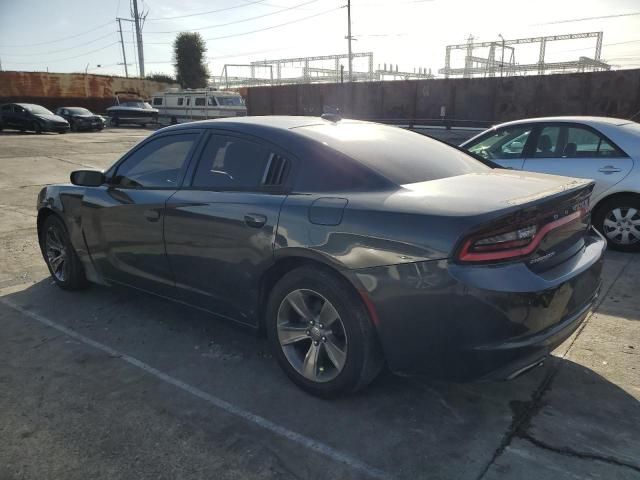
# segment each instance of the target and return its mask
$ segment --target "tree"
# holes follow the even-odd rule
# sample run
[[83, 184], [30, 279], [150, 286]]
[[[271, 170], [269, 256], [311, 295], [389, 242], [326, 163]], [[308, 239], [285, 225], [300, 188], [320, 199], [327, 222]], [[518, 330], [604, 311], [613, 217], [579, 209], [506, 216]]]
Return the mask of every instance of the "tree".
[[173, 45], [174, 49], [174, 64], [176, 71], [176, 81], [184, 88], [199, 88], [206, 87], [209, 74], [208, 69], [204, 61], [204, 55], [207, 50], [205, 42], [200, 33], [182, 32], [177, 35]]
[[159, 82], [170, 83], [176, 83], [176, 79], [170, 75], [165, 74], [161, 73], [151, 73], [151, 74], [145, 76], [146, 79], [155, 81]]

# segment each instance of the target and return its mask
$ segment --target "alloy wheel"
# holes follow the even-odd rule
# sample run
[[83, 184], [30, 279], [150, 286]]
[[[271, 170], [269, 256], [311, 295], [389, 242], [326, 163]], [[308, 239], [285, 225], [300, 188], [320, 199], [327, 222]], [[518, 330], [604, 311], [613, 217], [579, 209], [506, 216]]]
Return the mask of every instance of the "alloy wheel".
[[344, 368], [347, 357], [347, 338], [344, 325], [336, 309], [325, 297], [310, 289], [299, 289], [291, 292], [283, 299], [278, 310], [277, 319], [277, 331], [279, 343], [286, 358], [292, 367], [301, 375], [312, 382], [328, 382], [337, 377]]
[[614, 243], [622, 245], [628, 245], [636, 243], [640, 240], [640, 211], [635, 208], [629, 207], [617, 207], [608, 212], [604, 219], [603, 228], [605, 236]]
[[63, 240], [63, 235], [56, 226], [51, 226], [47, 231], [45, 235], [45, 250], [48, 262], [52, 272], [56, 279], [62, 282], [66, 281], [68, 277], [68, 253]]

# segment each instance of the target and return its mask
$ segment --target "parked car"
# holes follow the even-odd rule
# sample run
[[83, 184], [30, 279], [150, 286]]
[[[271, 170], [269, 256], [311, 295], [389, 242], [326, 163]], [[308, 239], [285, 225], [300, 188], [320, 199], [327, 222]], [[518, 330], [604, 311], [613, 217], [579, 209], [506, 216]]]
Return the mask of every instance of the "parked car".
[[96, 130], [100, 131], [104, 128], [105, 124], [102, 117], [93, 113], [88, 109], [80, 107], [59, 107], [55, 113], [69, 122], [71, 131], [86, 130]]
[[456, 148], [401, 128], [357, 121], [303, 117], [243, 117], [177, 125], [158, 130], [128, 152], [105, 172], [82, 170], [71, 173], [71, 185], [50, 185], [39, 192], [37, 224], [42, 253], [56, 284], [63, 289], [79, 289], [88, 282], [126, 285], [203, 309], [266, 332], [275, 356], [288, 376], [302, 388], [321, 397], [354, 391], [369, 384], [385, 361], [393, 372], [449, 379], [510, 378], [537, 365], [579, 326], [598, 297], [605, 239], [589, 226], [588, 205], [593, 181], [493, 168]]
[[47, 109], [39, 105], [24, 103], [9, 103], [0, 106], [0, 130], [5, 129], [12, 129], [19, 130], [23, 132], [28, 130], [36, 133], [51, 132], [66, 133], [69, 129], [69, 123], [63, 118], [54, 114]]
[[552, 117], [519, 120], [498, 125], [465, 142], [461, 146], [471, 152], [511, 169], [555, 174], [594, 179], [596, 183], [591, 201], [593, 212], [592, 216], [595, 227], [606, 236], [611, 248], [624, 251], [640, 252], [640, 124], [624, 119], [597, 117]]

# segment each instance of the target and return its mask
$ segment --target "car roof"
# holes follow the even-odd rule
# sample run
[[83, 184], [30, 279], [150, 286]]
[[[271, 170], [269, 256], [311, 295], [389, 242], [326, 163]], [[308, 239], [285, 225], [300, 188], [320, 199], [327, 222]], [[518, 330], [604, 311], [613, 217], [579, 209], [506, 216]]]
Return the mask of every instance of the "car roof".
[[629, 120], [611, 117], [587, 116], [555, 116], [553, 117], [540, 117], [523, 119], [502, 123], [493, 127], [494, 128], [499, 128], [507, 126], [523, 124], [540, 123], [565, 122], [571, 122], [580, 123], [593, 126], [618, 126], [633, 122]]
[[[317, 117], [307, 116], [246, 116], [244, 117], [230, 117], [185, 123], [164, 128], [162, 131], [167, 131], [171, 129], [185, 129], [197, 127], [218, 128], [232, 128], [238, 131], [248, 131], [252, 130], [256, 127], [261, 128], [283, 130], [289, 130], [302, 127], [325, 124], [334, 122]], [[338, 122], [338, 124], [347, 123], [369, 123], [356, 120], [345, 119]]]

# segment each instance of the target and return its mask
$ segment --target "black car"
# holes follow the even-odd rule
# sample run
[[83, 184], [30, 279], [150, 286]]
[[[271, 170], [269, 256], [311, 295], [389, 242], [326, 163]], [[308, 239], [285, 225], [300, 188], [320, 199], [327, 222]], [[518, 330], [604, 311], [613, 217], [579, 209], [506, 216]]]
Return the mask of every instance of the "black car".
[[80, 107], [59, 107], [55, 113], [69, 122], [72, 131], [87, 130], [96, 130], [100, 131], [104, 128], [105, 124], [102, 117], [93, 113], [88, 109]]
[[13, 129], [23, 131], [34, 131], [35, 133], [50, 132], [66, 133], [69, 129], [69, 123], [63, 118], [54, 114], [47, 109], [39, 105], [24, 103], [13, 103], [0, 105], [0, 130], [5, 129]]
[[84, 170], [71, 173], [71, 185], [48, 186], [39, 193], [37, 223], [41, 248], [55, 282], [64, 289], [79, 289], [89, 282], [126, 285], [203, 309], [265, 332], [281, 366], [294, 382], [311, 393], [324, 396], [354, 391], [370, 383], [386, 361], [391, 371], [457, 380], [510, 378], [538, 364], [578, 327], [593, 306], [600, 288], [604, 239], [591, 227], [588, 207], [593, 181], [496, 169], [448, 145], [399, 128], [357, 121], [303, 117], [247, 117], [181, 124], [159, 130], [132, 149], [104, 173]]

